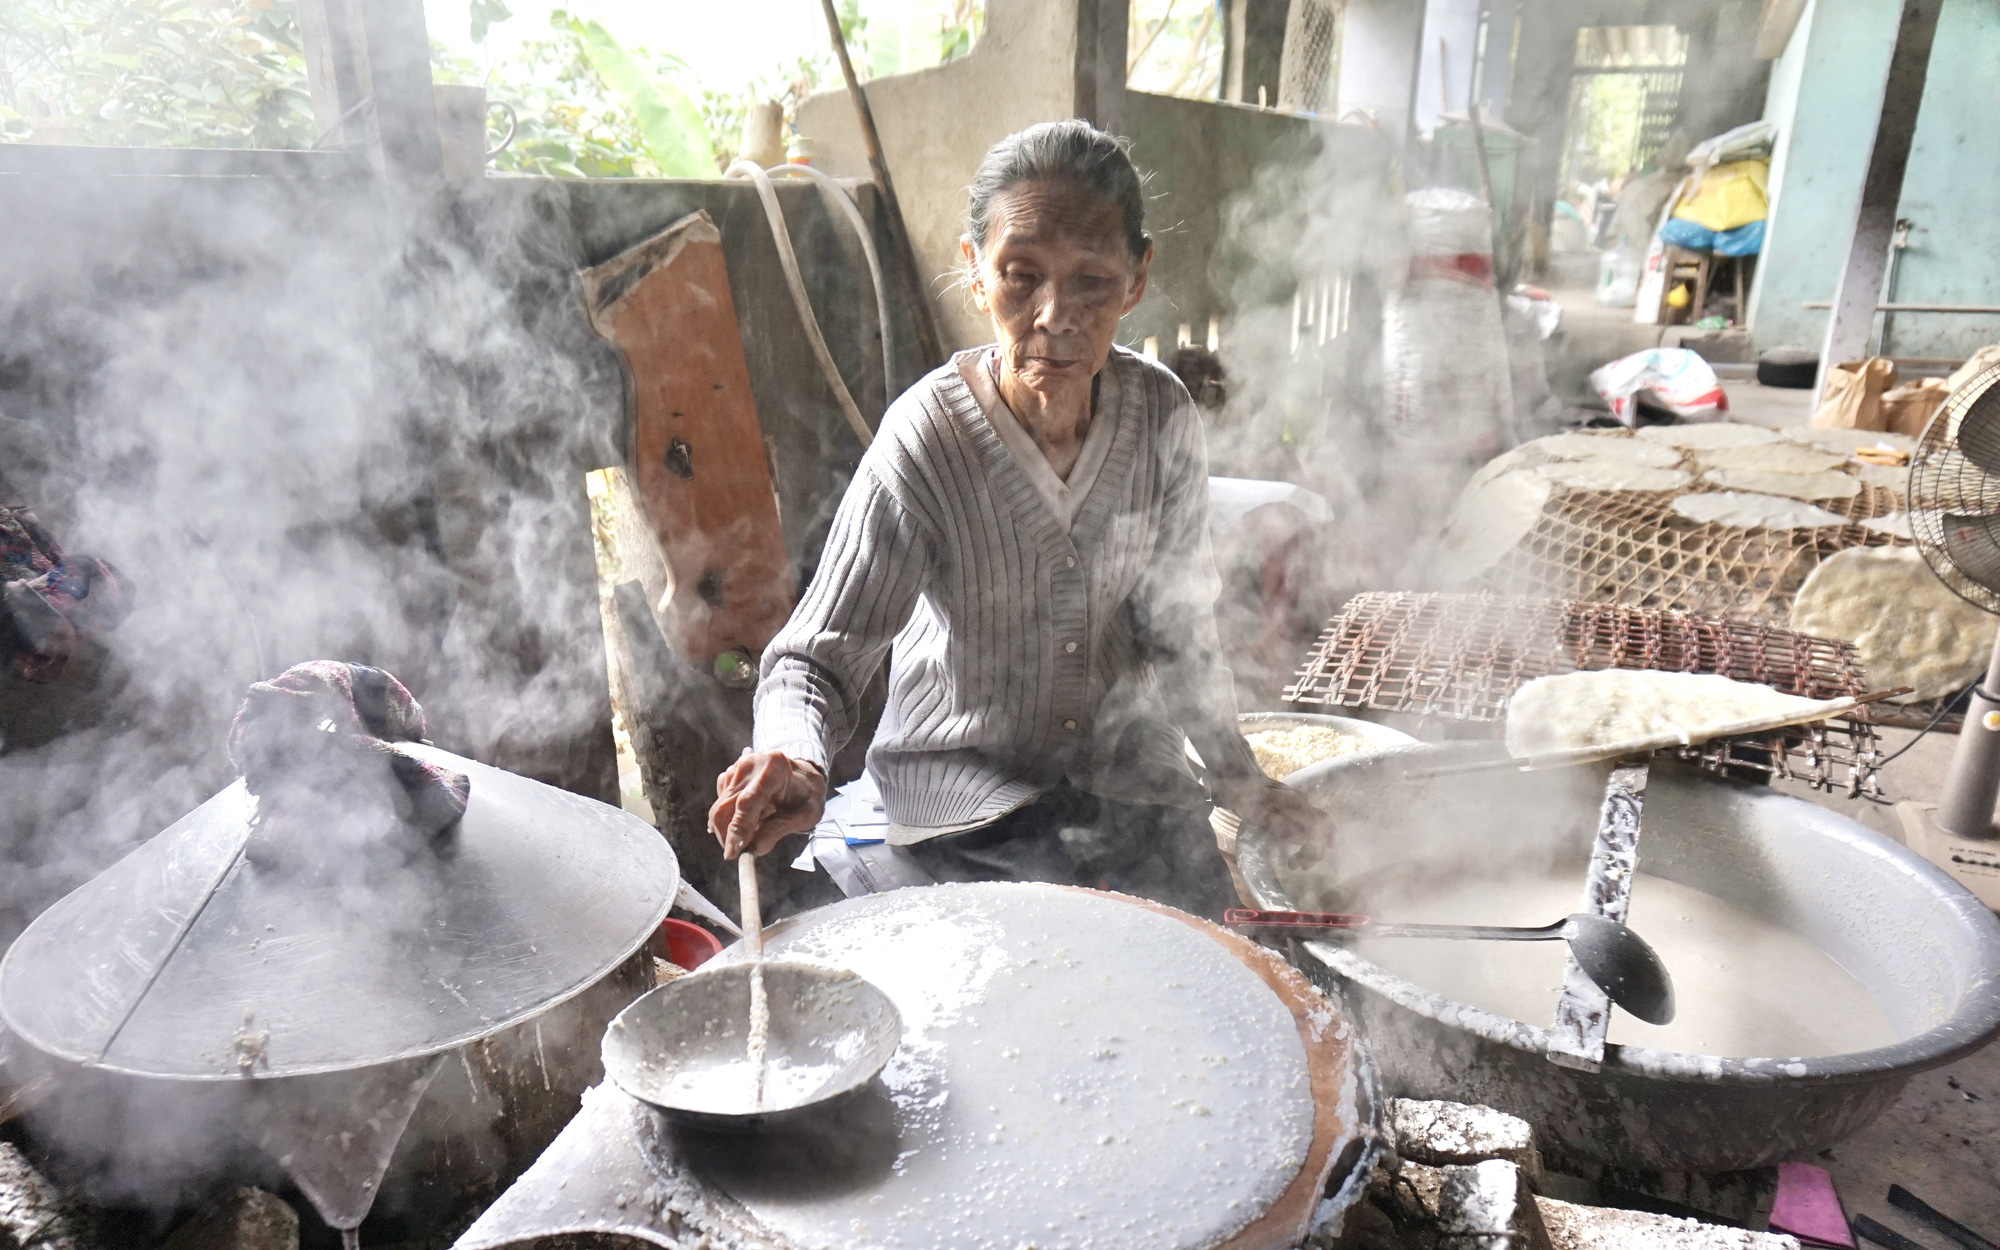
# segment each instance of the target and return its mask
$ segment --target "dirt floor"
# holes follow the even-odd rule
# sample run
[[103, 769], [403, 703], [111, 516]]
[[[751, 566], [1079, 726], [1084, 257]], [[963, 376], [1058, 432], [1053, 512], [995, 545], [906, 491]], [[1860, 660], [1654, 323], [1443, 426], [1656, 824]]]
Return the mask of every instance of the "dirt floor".
[[[2000, 1044], [1991, 1046], [1955, 1064], [1914, 1077], [1896, 1105], [1879, 1120], [1817, 1161], [1832, 1174], [1850, 1216], [1863, 1212], [1937, 1250], [1947, 1250], [1942, 1239], [1891, 1208], [1884, 1199], [1890, 1184], [1900, 1184], [1937, 1208], [1990, 1238], [2000, 1240]], [[1925, 738], [1881, 771], [1884, 789], [1891, 800], [1934, 801], [1958, 739], [1938, 732]], [[1900, 823], [1889, 805], [1814, 793], [1801, 786], [1781, 784], [1780, 788], [1851, 816], [1887, 836], [1901, 840]], [[1910, 731], [1883, 730], [1885, 752], [1897, 751], [1917, 736]]]

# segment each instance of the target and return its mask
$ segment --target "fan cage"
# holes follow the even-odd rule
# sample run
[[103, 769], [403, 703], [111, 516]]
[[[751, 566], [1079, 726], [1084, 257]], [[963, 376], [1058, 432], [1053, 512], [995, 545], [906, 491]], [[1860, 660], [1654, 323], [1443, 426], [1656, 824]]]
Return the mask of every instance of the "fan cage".
[[[2000, 519], [2000, 477], [1979, 468], [1960, 449], [1958, 436], [1968, 421], [1984, 426], [2000, 425], [2000, 365], [1994, 365], [1954, 391], [1924, 429], [1911, 465], [1908, 506], [1912, 533], [1921, 556], [1943, 583], [1959, 597], [1988, 613], [2000, 613], [2000, 588], [1979, 582], [1955, 561], [1948, 550], [1947, 528], [1953, 518]], [[2000, 429], [1987, 434], [2000, 444]]]

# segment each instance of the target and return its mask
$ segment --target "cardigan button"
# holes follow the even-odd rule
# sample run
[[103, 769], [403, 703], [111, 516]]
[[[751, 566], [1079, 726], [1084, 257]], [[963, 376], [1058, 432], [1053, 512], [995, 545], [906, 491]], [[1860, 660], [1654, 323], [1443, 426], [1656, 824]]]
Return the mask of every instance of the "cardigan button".
[[1074, 654], [1078, 648], [1076, 642], [1072, 641], [1064, 643], [1064, 652], [1068, 654]]
[[1072, 718], [1066, 719], [1062, 722], [1062, 726], [1065, 731], [1072, 732], [1076, 731], [1079, 722]]
[[1078, 565], [1075, 556], [1065, 557], [1064, 566], [1067, 569], [1073, 569]]

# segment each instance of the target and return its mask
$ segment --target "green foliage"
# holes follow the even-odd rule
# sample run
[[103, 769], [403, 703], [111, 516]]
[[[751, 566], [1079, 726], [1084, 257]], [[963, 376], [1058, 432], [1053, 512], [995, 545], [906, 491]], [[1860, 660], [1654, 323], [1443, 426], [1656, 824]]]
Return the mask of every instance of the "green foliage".
[[1565, 181], [1613, 180], [1633, 169], [1642, 131], [1645, 102], [1645, 81], [1641, 75], [1605, 74], [1577, 76], [1572, 91]]
[[[109, 145], [302, 148], [318, 136], [292, 0], [0, 0], [0, 140]], [[734, 91], [699, 90], [687, 66], [674, 57], [621, 46], [601, 24], [556, 11], [546, 36], [525, 42], [517, 56], [488, 69], [434, 44], [433, 69], [436, 81], [479, 84], [517, 114], [516, 138], [492, 163], [498, 170], [545, 175], [713, 177], [733, 159], [746, 110], [757, 101], [778, 100], [789, 120], [806, 95], [839, 78], [830, 56], [803, 59]], [[947, 60], [970, 49], [983, 18], [981, 0], [942, 0], [940, 56]], [[841, 25], [865, 74], [868, 24], [859, 0], [838, 0]], [[483, 44], [492, 27], [513, 17], [505, 0], [468, 0], [472, 39]]]
[[[584, 55], [601, 80], [615, 92], [635, 122], [647, 155], [664, 176], [679, 178], [715, 177], [716, 150], [700, 110], [670, 75], [655, 75], [625, 50], [601, 23], [567, 18], [567, 27], [583, 47]], [[662, 58], [662, 68], [685, 72], [686, 66], [674, 58]]]
[[526, 41], [516, 59], [486, 75], [472, 61], [433, 45], [433, 79], [486, 86], [490, 99], [513, 108], [518, 126], [513, 141], [491, 161], [499, 171], [547, 176], [594, 177], [660, 176], [646, 151], [635, 121], [609, 93], [589, 63], [580, 40], [566, 25], [555, 21], [547, 38]]
[[469, 35], [475, 44], [482, 43], [491, 26], [511, 18], [512, 14], [502, 0], [470, 0], [469, 11]]
[[702, 111], [715, 146], [718, 166], [725, 169], [735, 159], [745, 118], [752, 105], [765, 101], [778, 101], [787, 120], [794, 117], [798, 104], [820, 87], [823, 74], [840, 81], [830, 58], [801, 57], [789, 71], [775, 76], [760, 76], [737, 92], [705, 91], [702, 103]]
[[0, 5], [0, 139], [91, 145], [301, 148], [314, 142], [316, 129], [293, 8], [287, 0], [5, 0]]

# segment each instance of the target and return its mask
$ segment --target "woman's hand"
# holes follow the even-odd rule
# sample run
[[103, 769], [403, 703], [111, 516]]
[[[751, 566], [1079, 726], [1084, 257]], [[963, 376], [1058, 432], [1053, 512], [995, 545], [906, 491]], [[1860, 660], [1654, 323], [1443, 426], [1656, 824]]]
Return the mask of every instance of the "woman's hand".
[[819, 822], [825, 806], [827, 784], [825, 775], [812, 763], [792, 759], [777, 751], [747, 752], [717, 778], [717, 799], [709, 811], [709, 828], [722, 845], [725, 859], [735, 859], [746, 849], [760, 856], [769, 852], [787, 835], [812, 829]]
[[1224, 805], [1245, 823], [1266, 830], [1294, 852], [1293, 861], [1307, 865], [1318, 860], [1320, 851], [1331, 841], [1332, 821], [1299, 790], [1262, 777], [1242, 783], [1231, 791]]

